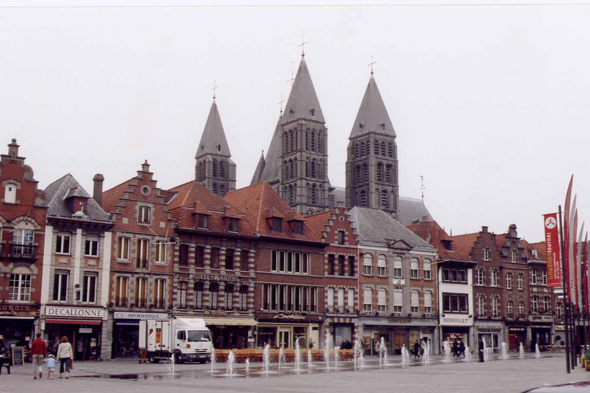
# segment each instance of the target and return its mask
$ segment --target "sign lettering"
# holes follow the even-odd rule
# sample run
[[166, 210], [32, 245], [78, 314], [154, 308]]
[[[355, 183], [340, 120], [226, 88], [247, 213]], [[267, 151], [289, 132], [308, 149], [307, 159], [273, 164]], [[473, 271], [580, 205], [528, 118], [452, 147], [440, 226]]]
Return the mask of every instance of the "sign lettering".
[[544, 214], [544, 222], [546, 246], [547, 271], [548, 287], [562, 287], [562, 275], [559, 246], [559, 238], [557, 222], [557, 213]]
[[104, 315], [104, 310], [97, 308], [73, 308], [59, 307], [45, 306], [44, 311], [44, 315], [47, 317], [69, 317], [92, 318], [102, 318]]
[[303, 320], [306, 318], [305, 317], [302, 313], [298, 312], [294, 312], [292, 313], [281, 313], [277, 314], [272, 318], [277, 319], [290, 319]]
[[201, 280], [217, 281], [234, 282], [239, 282], [241, 278], [234, 276], [221, 275], [203, 274], [196, 274], [194, 279]]

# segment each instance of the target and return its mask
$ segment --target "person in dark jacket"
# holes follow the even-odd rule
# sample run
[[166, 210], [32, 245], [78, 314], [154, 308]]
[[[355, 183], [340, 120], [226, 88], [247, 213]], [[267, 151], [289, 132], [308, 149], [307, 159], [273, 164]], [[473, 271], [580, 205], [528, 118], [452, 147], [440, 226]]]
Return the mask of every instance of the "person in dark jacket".
[[421, 347], [418, 341], [419, 340], [416, 340], [413, 346], [413, 351], [416, 361], [421, 355]]
[[43, 360], [47, 355], [47, 347], [45, 341], [41, 337], [41, 333], [37, 333], [36, 336], [37, 337], [31, 344], [29, 355], [33, 364], [33, 371], [34, 379], [37, 379], [37, 371], [38, 373], [38, 377], [42, 379], [42, 368]]
[[458, 350], [458, 356], [459, 358], [462, 354], [465, 358], [465, 345], [461, 339], [459, 339]]
[[478, 345], [478, 350], [479, 358], [479, 362], [484, 362], [484, 343], [481, 336], [480, 338], [479, 336]]

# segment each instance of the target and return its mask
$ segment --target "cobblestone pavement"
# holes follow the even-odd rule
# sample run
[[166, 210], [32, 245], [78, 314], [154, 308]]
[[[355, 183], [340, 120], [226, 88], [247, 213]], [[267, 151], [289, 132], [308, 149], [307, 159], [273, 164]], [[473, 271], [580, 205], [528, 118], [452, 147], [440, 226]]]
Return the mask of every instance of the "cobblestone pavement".
[[268, 374], [262, 373], [262, 364], [252, 364], [247, 372], [244, 364], [236, 365], [233, 375], [227, 376], [226, 366], [218, 363], [215, 372], [211, 372], [211, 366], [195, 364], [175, 365], [173, 375], [170, 364], [157, 364], [139, 365], [137, 361], [121, 360], [106, 362], [77, 362], [69, 380], [61, 379], [47, 380], [45, 372], [43, 381], [32, 379], [31, 365], [12, 367], [12, 375], [6, 375], [5, 369], [0, 377], [0, 392], [106, 392], [110, 393], [125, 392], [186, 392], [190, 391], [209, 392], [364, 392], [369, 393], [391, 391], [412, 393], [434, 391], [438, 393], [487, 392], [520, 392], [545, 384], [557, 384], [569, 382], [590, 380], [590, 373], [578, 368], [568, 375], [565, 371], [565, 360], [563, 355], [556, 354], [538, 359], [528, 354], [524, 361], [513, 355], [509, 360], [496, 360], [484, 363], [459, 361], [443, 362], [440, 357], [434, 357], [433, 362], [427, 365], [414, 361], [409, 365], [402, 365], [400, 357], [391, 357], [388, 365], [380, 366], [376, 358], [367, 358], [364, 368], [354, 371], [352, 362], [340, 363], [337, 369], [332, 368], [326, 369], [325, 364], [317, 363], [310, 370], [305, 363], [301, 367], [302, 371], [296, 372], [292, 363], [279, 370], [273, 363]]

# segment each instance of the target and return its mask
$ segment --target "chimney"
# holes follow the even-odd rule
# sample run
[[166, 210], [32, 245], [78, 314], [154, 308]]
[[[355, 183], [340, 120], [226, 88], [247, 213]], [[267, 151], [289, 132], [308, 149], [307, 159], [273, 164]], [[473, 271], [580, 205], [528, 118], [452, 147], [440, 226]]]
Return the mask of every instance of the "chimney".
[[482, 228], [481, 232], [486, 233], [488, 232], [488, 226], [482, 226]]
[[144, 163], [142, 165], [142, 171], [145, 172], [149, 172], [149, 168], [150, 166], [147, 160], [147, 158]]
[[423, 217], [422, 215], [422, 220], [420, 221], [424, 222], [427, 222], [428, 221], [428, 217], [429, 216], [425, 215]]
[[102, 195], [104, 176], [101, 174], [96, 174], [93, 178], [94, 183], [93, 198], [102, 208]]
[[13, 138], [11, 143], [8, 146], [8, 154], [11, 158], [12, 159], [16, 159], [17, 156], [18, 158], [18, 151], [19, 145], [15, 142], [17, 142], [17, 138]]

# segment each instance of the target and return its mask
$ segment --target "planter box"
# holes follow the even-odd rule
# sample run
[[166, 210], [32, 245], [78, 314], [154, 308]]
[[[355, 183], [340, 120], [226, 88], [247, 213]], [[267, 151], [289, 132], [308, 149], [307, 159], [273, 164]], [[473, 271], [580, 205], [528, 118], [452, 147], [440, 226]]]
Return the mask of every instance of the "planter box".
[[[263, 362], [263, 349], [245, 349], [243, 350], [233, 350], [236, 363], [245, 363], [247, 358], [251, 362]], [[227, 361], [230, 350], [215, 350], [215, 358], [217, 362], [227, 362]], [[353, 350], [339, 350], [339, 359], [342, 361], [347, 361], [353, 359]], [[313, 362], [318, 362], [325, 361], [324, 356], [324, 351], [316, 349], [315, 350], [311, 350]], [[284, 360], [287, 362], [295, 362], [296, 354], [296, 350], [284, 350]], [[269, 354], [270, 362], [273, 363], [278, 363], [279, 350], [275, 349], [271, 349]], [[301, 350], [301, 362], [307, 362], [308, 358], [308, 350]], [[333, 351], [331, 351], [331, 361], [333, 358]]]

